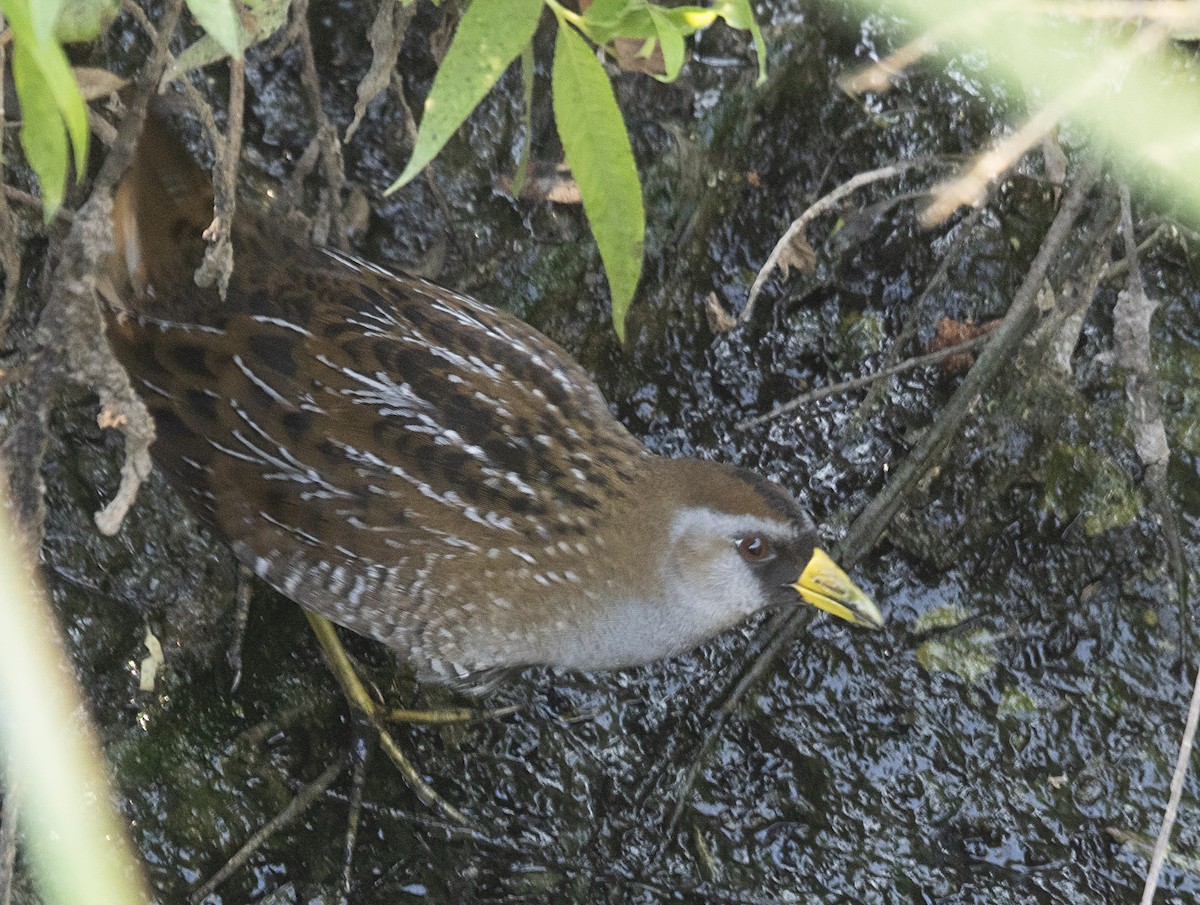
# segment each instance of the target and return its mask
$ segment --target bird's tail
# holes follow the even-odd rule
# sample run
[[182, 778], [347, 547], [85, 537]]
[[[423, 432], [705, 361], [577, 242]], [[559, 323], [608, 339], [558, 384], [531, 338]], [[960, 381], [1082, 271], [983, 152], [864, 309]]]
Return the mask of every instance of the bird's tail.
[[114, 194], [113, 217], [114, 251], [104, 269], [114, 291], [109, 298], [123, 310], [135, 309], [158, 294], [153, 290], [184, 279], [190, 281], [204, 254], [205, 244], [203, 234], [213, 218], [213, 192], [210, 180], [163, 121], [151, 114], [147, 120], [133, 161]]

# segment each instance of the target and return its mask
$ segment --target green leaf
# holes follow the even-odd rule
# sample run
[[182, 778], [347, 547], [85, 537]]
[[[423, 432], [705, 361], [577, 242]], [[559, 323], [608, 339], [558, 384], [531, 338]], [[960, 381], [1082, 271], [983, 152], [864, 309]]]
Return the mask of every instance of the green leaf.
[[678, 76], [684, 61], [686, 53], [685, 49], [684, 36], [676, 25], [660, 10], [655, 7], [651, 7], [650, 12], [657, 30], [658, 38], [662, 48], [664, 67], [663, 80], [670, 82]]
[[[51, 42], [37, 47], [27, 48], [43, 78], [43, 90], [48, 90], [68, 131], [74, 152], [74, 161], [77, 174], [85, 171], [90, 135], [87, 117], [87, 109], [62, 48], [57, 43]], [[19, 96], [24, 103], [24, 96], [18, 91]]]
[[412, 157], [400, 176], [387, 190], [389, 194], [411, 181], [436, 155], [533, 37], [543, 8], [542, 0], [474, 0], [467, 9], [435, 78], [425, 105]]
[[[44, 125], [43, 115], [48, 102], [65, 124], [73, 146], [76, 171], [82, 173], [85, 169], [90, 134], [86, 107], [63, 50], [51, 37], [45, 40], [39, 39], [29, 0], [0, 0], [0, 10], [7, 16], [13, 37], [14, 59], [19, 48], [22, 54], [24, 90], [18, 83], [18, 98], [24, 111], [27, 107], [33, 110], [39, 124], [34, 129]], [[44, 147], [38, 135], [30, 133], [26, 138], [26, 128], [22, 128], [22, 145], [31, 142], [41, 150], [43, 164], [50, 164], [46, 152], [55, 142], [48, 136]], [[56, 169], [51, 167], [45, 171], [52, 177]], [[62, 191], [60, 186], [57, 194], [61, 202]], [[36, 68], [37, 76], [30, 75]]]
[[586, 36], [599, 45], [603, 45], [618, 37], [648, 39], [656, 36], [655, 24], [651, 14], [651, 7], [643, 1], [638, 5], [631, 4], [628, 0], [619, 0], [619, 2], [603, 2], [599, 0], [591, 5], [577, 24]]
[[45, 218], [48, 223], [60, 207], [64, 196], [68, 165], [67, 133], [60, 112], [34, 55], [25, 41], [15, 41], [13, 49], [13, 73], [21, 108], [20, 140], [27, 160], [37, 176], [41, 187]]
[[59, 15], [63, 0], [34, 0], [26, 4], [30, 9], [30, 15], [34, 34], [39, 42], [44, 42], [52, 39]]
[[749, 31], [751, 35], [755, 48], [759, 66], [759, 74], [756, 84], [762, 84], [766, 79], [766, 50], [765, 41], [756, 19], [750, 6], [749, 0], [726, 0], [714, 7], [713, 11], [720, 15], [730, 27]]
[[62, 43], [88, 42], [94, 40], [109, 27], [116, 17], [120, 8], [120, 0], [64, 0], [55, 25], [54, 34], [55, 38]]
[[532, 44], [527, 44], [521, 53], [524, 108], [522, 123], [525, 139], [520, 160], [512, 183], [512, 197], [519, 198], [524, 188], [534, 140], [532, 118], [534, 99], [534, 80], [536, 68]]
[[693, 6], [684, 6], [660, 10], [661, 14], [669, 18], [685, 36], [690, 36], [700, 29], [709, 27], [718, 17], [718, 13], [710, 9]]
[[231, 0], [186, 0], [186, 4], [194, 17], [204, 30], [209, 35], [232, 57], [240, 58], [242, 53], [241, 30], [241, 23]]
[[624, 341], [624, 321], [641, 275], [645, 228], [645, 218], [640, 184], [627, 131], [605, 71], [584, 39], [560, 18], [552, 74], [553, 108], [567, 163], [580, 190], [584, 209], [600, 252], [611, 291], [614, 326], [619, 338]]
[[[240, 46], [243, 51], [249, 47], [264, 41], [286, 24], [290, 0], [244, 0], [244, 7], [249, 15], [241, 30]], [[230, 55], [214, 38], [206, 34], [181, 52], [169, 66], [164, 79], [170, 81], [189, 71], [226, 59]]]

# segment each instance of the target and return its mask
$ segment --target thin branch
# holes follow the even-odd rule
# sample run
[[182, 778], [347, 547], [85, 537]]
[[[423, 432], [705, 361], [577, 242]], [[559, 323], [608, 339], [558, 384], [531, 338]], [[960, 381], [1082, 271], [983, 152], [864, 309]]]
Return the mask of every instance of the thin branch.
[[1200, 670], [1198, 670], [1174, 773], [1171, 784], [1169, 799], [1157, 839], [1140, 905], [1152, 905], [1161, 872], [1169, 847], [1169, 842], [1177, 815], [1200, 717]]
[[922, 225], [928, 227], [940, 223], [960, 206], [977, 204], [992, 181], [1012, 167], [1027, 151], [1039, 143], [1058, 123], [1084, 103], [1102, 92], [1110, 90], [1114, 80], [1119, 80], [1133, 63], [1148, 56], [1168, 38], [1168, 31], [1159, 25], [1140, 32], [1126, 47], [1112, 53], [1092, 69], [1089, 76], [1067, 90], [1053, 97], [1031, 116], [1016, 130], [982, 153], [959, 175], [934, 187], [932, 192], [933, 200], [920, 215]]
[[929, 31], [919, 36], [886, 56], [863, 67], [841, 76], [837, 80], [838, 88], [855, 97], [868, 92], [881, 93], [888, 90], [894, 80], [919, 61], [936, 52], [939, 38], [935, 31]]
[[1128, 188], [1121, 186], [1121, 228], [1129, 264], [1126, 289], [1119, 293], [1113, 315], [1114, 325], [1113, 331], [1118, 363], [1130, 371], [1126, 384], [1126, 394], [1130, 404], [1131, 426], [1136, 452], [1145, 470], [1143, 482], [1149, 490], [1154, 508], [1159, 516], [1168, 551], [1172, 574], [1185, 608], [1188, 582], [1177, 516], [1168, 487], [1167, 470], [1171, 455], [1160, 407], [1161, 393], [1152, 361], [1150, 323], [1158, 304], [1147, 296], [1140, 273]]
[[985, 345], [992, 335], [988, 333], [930, 353], [912, 357], [876, 372], [827, 386], [818, 388], [777, 406], [767, 413], [742, 420], [734, 425], [735, 430], [745, 430], [788, 413], [813, 402], [836, 395], [865, 387], [899, 373], [937, 363], [952, 356], [972, 351]]
[[365, 786], [370, 758], [373, 748], [372, 739], [361, 736], [356, 739], [355, 752], [350, 795], [348, 800], [349, 810], [343, 849], [343, 892], [348, 898], [353, 888], [353, 861], [363, 808]]
[[42, 537], [43, 487], [40, 472], [45, 450], [50, 397], [59, 379], [64, 376], [94, 390], [100, 396], [102, 425], [119, 427], [125, 435], [125, 455], [120, 486], [112, 501], [95, 516], [98, 528], [105, 533], [115, 533], [134, 498], [138, 487], [150, 470], [149, 446], [155, 434], [151, 418], [129, 383], [128, 376], [102, 340], [104, 327], [99, 307], [96, 276], [100, 263], [112, 250], [111, 221], [112, 191], [133, 159], [151, 97], [155, 92], [169, 57], [168, 43], [181, 15], [184, 0], [171, 0], [162, 11], [160, 33], [139, 76], [139, 83], [116, 136], [95, 179], [89, 199], [76, 214], [50, 283], [51, 291], [34, 335], [35, 355], [22, 391], [22, 409], [5, 444], [13, 490], [23, 529], [31, 540]]
[[[3, 295], [0, 299], [0, 347], [6, 346], [6, 339], [21, 274], [21, 257], [15, 220], [9, 207], [7, 191], [9, 187], [5, 185], [5, 193], [0, 196], [0, 267], [3, 271], [4, 285]], [[7, 72], [6, 47], [0, 44], [0, 74]], [[0, 89], [0, 125], [5, 122], [4, 91]], [[0, 14], [0, 33], [6, 29], [4, 17]], [[0, 160], [4, 157], [2, 142], [0, 144]], [[0, 143], [4, 135], [0, 133]]]
[[244, 58], [240, 56], [229, 60], [230, 84], [226, 135], [215, 139], [214, 149], [215, 159], [213, 184], [214, 194], [214, 219], [203, 235], [209, 243], [202, 262], [195, 275], [195, 282], [202, 287], [209, 287], [216, 283], [221, 299], [225, 298], [234, 265], [234, 253], [231, 238], [236, 209], [237, 172], [240, 164], [245, 98]]
[[[1176, 232], [1176, 225], [1168, 222], [1158, 224], [1144, 240], [1137, 245], [1137, 254], [1142, 255], [1168, 236]], [[1128, 271], [1130, 262], [1127, 256], [1111, 262], [1105, 268], [1101, 276], [1101, 280], [1113, 280], [1125, 275]]]
[[307, 17], [309, 0], [294, 0], [291, 9], [291, 24], [295, 38], [301, 49], [302, 57], [301, 81], [311, 110], [317, 124], [317, 137], [321, 144], [320, 161], [325, 184], [321, 208], [317, 215], [313, 238], [316, 243], [346, 249], [347, 240], [341, 202], [341, 193], [345, 178], [341, 147], [337, 131], [324, 108], [322, 95]]
[[941, 159], [927, 157], [908, 161], [904, 161], [874, 170], [859, 173], [812, 204], [788, 228], [776, 244], [755, 279], [749, 292], [746, 306], [739, 317], [739, 321], [744, 324], [752, 318], [756, 301], [766, 281], [789, 253], [795, 241], [802, 236], [807, 225], [817, 217], [833, 208], [846, 197], [864, 186], [900, 175], [913, 168], [939, 163]]
[[[3, 194], [8, 201], [12, 201], [30, 209], [41, 211], [44, 207], [44, 201], [35, 195], [13, 186], [5, 184]], [[74, 214], [61, 206], [55, 216], [64, 222], [69, 223], [74, 219]]]
[[933, 426], [926, 432], [881, 494], [872, 501], [855, 522], [842, 545], [847, 552], [839, 561], [853, 563], [874, 544], [898, 509], [905, 493], [922, 478], [980, 396], [1011, 360], [1014, 352], [1037, 318], [1037, 300], [1051, 265], [1068, 236], [1097, 177], [1096, 169], [1090, 166], [1079, 174], [1067, 195], [1005, 317], [975, 364]]
[[261, 827], [226, 863], [222, 868], [190, 896], [191, 903], [200, 903], [215, 891], [217, 887], [248, 862], [257, 850], [273, 835], [292, 823], [325, 794], [348, 765], [349, 756], [343, 755], [327, 767], [315, 780], [304, 786], [282, 811]]

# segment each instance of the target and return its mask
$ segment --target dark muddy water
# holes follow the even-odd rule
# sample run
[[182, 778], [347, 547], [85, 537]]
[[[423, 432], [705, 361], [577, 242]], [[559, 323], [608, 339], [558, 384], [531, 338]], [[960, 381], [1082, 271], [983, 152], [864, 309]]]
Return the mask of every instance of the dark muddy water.
[[[1123, 373], [1096, 357], [1110, 348], [1114, 286], [1102, 287], [1066, 377], [1046, 377], [1037, 356], [1012, 369], [978, 404], [945, 457], [856, 572], [889, 618], [887, 631], [872, 635], [820, 618], [747, 697], [707, 758], [673, 832], [666, 827], [684, 776], [755, 628], [734, 631], [688, 656], [610, 676], [527, 673], [488, 702], [523, 704], [517, 716], [452, 731], [398, 727], [399, 737], [437, 790], [469, 815], [478, 832], [457, 832], [418, 802], [380, 751], [369, 753], [363, 814], [352, 869], [351, 902], [627, 902], [1112, 903], [1136, 900], [1167, 793], [1196, 659], [1195, 644], [1181, 661], [1181, 623], [1160, 528], [1146, 503], [1128, 429]], [[903, 158], [972, 152], [1019, 112], [965, 69], [925, 67], [883, 98], [851, 100], [832, 81], [888, 42], [850, 14], [815, 4], [778, 2], [761, 13], [771, 49], [771, 80], [761, 89], [744, 39], [712, 28], [676, 86], [622, 74], [617, 84], [644, 180], [649, 230], [647, 268], [622, 350], [610, 330], [599, 261], [578, 208], [512, 200], [495, 186], [514, 169], [521, 138], [519, 73], [511, 72], [437, 161], [433, 179], [380, 199], [409, 153], [398, 103], [380, 98], [345, 151], [347, 175], [374, 200], [359, 252], [416, 269], [524, 317], [579, 356], [628, 426], [658, 452], [731, 460], [770, 475], [798, 494], [834, 542], [937, 415], [961, 378], [930, 368], [808, 406], [798, 415], [740, 433], [733, 425], [811, 387], [863, 374], [919, 351], [942, 316], [980, 321], [1003, 315], [1054, 213], [1055, 197], [1033, 157], [973, 223], [919, 230], [911, 196], [931, 184], [929, 170], [873, 187], [811, 229], [817, 270], [770, 283], [749, 328], [714, 337], [702, 312], [707, 294], [740, 309], [755, 273], [792, 217], [851, 175]], [[116, 485], [120, 442], [94, 427], [94, 400], [72, 396], [55, 418], [45, 569], [109, 755], [136, 843], [161, 902], [180, 902], [297, 792], [349, 748], [365, 748], [298, 609], [259, 586], [245, 638], [245, 675], [234, 693], [225, 662], [236, 573], [230, 553], [199, 531], [161, 479], [153, 479], [119, 537], [99, 538], [90, 517]], [[1180, 242], [1166, 242], [1147, 254], [1144, 277], [1163, 305], [1153, 324], [1186, 558], [1197, 560], [1200, 335], [1194, 259]], [[339, 902], [350, 783], [345, 775], [296, 823], [274, 836], [208, 902]], [[298, 55], [250, 58], [247, 156], [276, 180], [289, 174], [314, 128], [298, 88]], [[344, 128], [369, 57], [370, 9], [350, 1], [311, 7], [328, 111]], [[1200, 807], [1193, 770], [1158, 902], [1182, 905], [1200, 897]], [[438, 15], [420, 12], [399, 61], [409, 99], [419, 103], [434, 71], [427, 44]], [[349, 639], [391, 701], [427, 701], [377, 648]], [[167, 667], [150, 695], [136, 690], [147, 627], [164, 643]], [[535, 157], [556, 159], [545, 71], [533, 115]], [[134, 60], [139, 43], [117, 36], [110, 51]], [[946, 280], [921, 295], [948, 254]]]

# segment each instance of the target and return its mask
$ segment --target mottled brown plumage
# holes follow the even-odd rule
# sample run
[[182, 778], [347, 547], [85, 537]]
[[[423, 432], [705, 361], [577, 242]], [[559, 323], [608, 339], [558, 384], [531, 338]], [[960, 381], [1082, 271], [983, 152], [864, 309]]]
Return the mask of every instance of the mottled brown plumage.
[[234, 229], [235, 267], [226, 300], [194, 284], [212, 204], [206, 180], [160, 125], [152, 122], [114, 204], [116, 249], [107, 272], [111, 343], [157, 421], [154, 456], [195, 510], [257, 574], [302, 605], [401, 651], [427, 680], [458, 682], [527, 663], [597, 669], [639, 663], [686, 649], [769, 603], [801, 596], [856, 622], [879, 624], [878, 610], [816, 548], [813, 525], [785, 492], [750, 473], [718, 464], [654, 457], [613, 418], [595, 385], [559, 346], [506, 313], [416, 278], [305, 243], [253, 216], [241, 216]]

